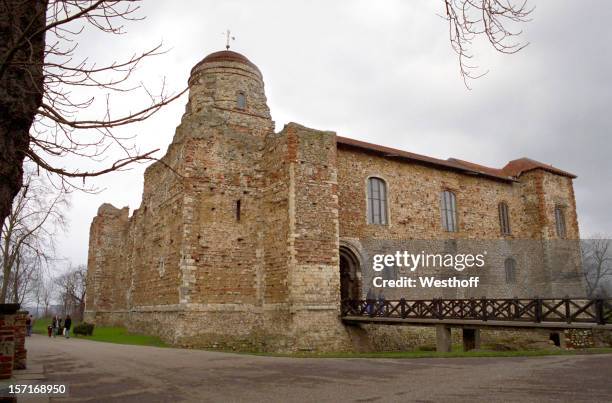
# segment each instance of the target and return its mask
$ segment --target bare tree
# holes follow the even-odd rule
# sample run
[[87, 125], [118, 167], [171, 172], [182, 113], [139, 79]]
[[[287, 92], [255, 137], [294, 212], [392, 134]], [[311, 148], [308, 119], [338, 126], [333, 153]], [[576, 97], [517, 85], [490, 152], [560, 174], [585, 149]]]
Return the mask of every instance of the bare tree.
[[56, 278], [55, 282], [58, 287], [59, 296], [63, 306], [64, 314], [69, 314], [79, 319], [83, 318], [85, 303], [85, 297], [87, 289], [87, 267], [84, 265], [80, 265], [75, 267], [70, 267], [67, 271]]
[[591, 239], [586, 239], [581, 241], [581, 248], [583, 267], [583, 271], [589, 297], [601, 297], [607, 295], [607, 291], [605, 285], [607, 279], [612, 277], [612, 240], [601, 237]]
[[[105, 65], [99, 65], [86, 59], [78, 59], [75, 54], [80, 35], [87, 29], [95, 29], [114, 36], [124, 33], [123, 22], [143, 19], [137, 15], [139, 1], [79, 0], [2, 0], [0, 7], [0, 179], [0, 223], [8, 216], [12, 201], [22, 187], [23, 163], [26, 157], [57, 178], [59, 186], [66, 189], [76, 188], [90, 190], [84, 186], [85, 178], [119, 170], [134, 162], [150, 160], [155, 150], [140, 153], [131, 143], [132, 137], [121, 137], [113, 129], [147, 119], [164, 106], [180, 96], [184, 91], [174, 95], [167, 94], [163, 81], [155, 93], [132, 77], [135, 69], [144, 60], [161, 53], [161, 44], [121, 61], [113, 61]], [[142, 90], [151, 101], [132, 112], [117, 115], [112, 111], [110, 97], [78, 96], [80, 88], [89, 91], [101, 90], [121, 95]], [[57, 157], [73, 156], [101, 161], [111, 147], [118, 147], [124, 156], [98, 170], [84, 171], [55, 164]], [[84, 109], [90, 111], [101, 97], [104, 106], [101, 115], [96, 117], [82, 117]], [[81, 184], [70, 179], [82, 178]]]
[[517, 26], [529, 21], [529, 17], [534, 8], [528, 8], [526, 0], [445, 0], [445, 13], [444, 17], [449, 23], [449, 38], [453, 49], [458, 56], [458, 61], [460, 72], [465, 84], [469, 88], [468, 81], [479, 77], [487, 73], [478, 73], [478, 66], [472, 63], [473, 55], [472, 51], [473, 41], [479, 37], [484, 37], [496, 51], [506, 54], [514, 54], [528, 45], [517, 38], [523, 33]]
[[47, 318], [50, 314], [50, 307], [54, 297], [56, 289], [56, 285], [54, 281], [52, 281], [45, 277], [42, 277], [39, 281], [37, 285], [40, 288], [36, 289], [40, 296], [40, 300], [44, 307], [44, 312], [43, 316]]
[[13, 268], [10, 274], [6, 300], [16, 303], [23, 304], [26, 299], [31, 293], [36, 285], [35, 283], [38, 274], [44, 270], [44, 260], [39, 253], [26, 248], [21, 248]]
[[54, 237], [57, 231], [65, 228], [65, 223], [64, 213], [68, 205], [66, 193], [55, 190], [45, 181], [41, 177], [35, 176], [33, 171], [29, 169], [26, 173], [25, 185], [15, 200], [9, 215], [3, 223], [0, 235], [0, 260], [2, 264], [2, 285], [0, 289], [0, 302], [3, 303], [10, 299], [16, 302], [22, 300], [33, 270], [39, 269], [53, 257], [54, 247]]

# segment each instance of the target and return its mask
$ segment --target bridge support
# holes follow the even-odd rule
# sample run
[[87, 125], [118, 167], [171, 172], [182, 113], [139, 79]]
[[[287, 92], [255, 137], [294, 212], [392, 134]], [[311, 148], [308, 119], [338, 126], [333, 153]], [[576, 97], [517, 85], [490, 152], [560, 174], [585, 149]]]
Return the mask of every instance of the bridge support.
[[444, 325], [436, 325], [436, 352], [450, 352], [452, 346], [451, 331], [451, 327]]
[[463, 347], [463, 351], [469, 351], [475, 349], [480, 349], [480, 329], [474, 328], [462, 328]]

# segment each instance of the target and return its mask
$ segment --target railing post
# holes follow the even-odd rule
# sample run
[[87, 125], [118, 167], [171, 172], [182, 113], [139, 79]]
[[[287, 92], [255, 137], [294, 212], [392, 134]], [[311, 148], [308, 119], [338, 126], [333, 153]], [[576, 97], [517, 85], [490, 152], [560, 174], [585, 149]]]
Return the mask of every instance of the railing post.
[[476, 303], [474, 297], [471, 297], [470, 300], [470, 307], [469, 316], [470, 320], [472, 318], [476, 319]]
[[406, 302], [404, 298], [401, 298], [400, 301], [400, 315], [402, 319], [405, 319], [406, 317]]
[[542, 299], [538, 297], [537, 297], [533, 300], [535, 300], [535, 320], [538, 324], [539, 323], [542, 321]]
[[518, 319], [520, 318], [519, 309], [519, 304], [518, 297], [515, 296], [513, 299], [513, 309], [514, 307], [513, 319]]
[[595, 314], [596, 322], [601, 325], [605, 325], [604, 308], [604, 300], [598, 297], [595, 301]]
[[482, 319], [483, 321], [487, 321], [488, 320], [487, 303], [487, 299], [486, 297], [482, 297], [481, 299], [482, 309], [481, 307], [482, 313]]
[[563, 301], [564, 303], [565, 311], [566, 321], [569, 325], [571, 322], [571, 317], [570, 304], [570, 300], [568, 296], [566, 296]]

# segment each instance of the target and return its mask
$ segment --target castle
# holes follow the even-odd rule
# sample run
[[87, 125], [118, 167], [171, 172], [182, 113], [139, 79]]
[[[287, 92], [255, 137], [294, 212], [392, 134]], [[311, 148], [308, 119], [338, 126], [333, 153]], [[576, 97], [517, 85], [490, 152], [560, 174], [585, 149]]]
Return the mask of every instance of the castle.
[[[282, 351], [350, 349], [350, 332], [339, 319], [340, 299], [360, 299], [368, 293], [366, 277], [372, 241], [439, 240], [448, 248], [448, 241], [491, 240], [502, 249], [516, 241], [578, 240], [579, 234], [571, 173], [523, 157], [498, 170], [455, 159], [442, 160], [338, 136], [334, 132], [313, 130], [291, 122], [276, 134], [265, 96], [262, 74], [255, 64], [239, 53], [227, 50], [210, 54], [192, 68], [189, 80], [189, 98], [185, 112], [165, 156], [146, 169], [142, 205], [129, 216], [129, 209], [102, 204], [90, 227], [86, 319], [97, 323], [122, 324], [133, 330], [156, 334], [174, 344]], [[555, 275], [549, 251], [543, 251], [541, 260], [546, 269], [524, 267], [530, 259], [516, 260], [503, 256], [487, 266], [489, 292], [511, 296], [521, 292], [517, 278], [523, 278], [543, 295], [582, 295], [579, 263], [573, 265], [561, 276]], [[576, 250], [567, 245], [562, 260], [576, 262]], [[452, 295], [471, 296], [470, 292], [453, 290]]]

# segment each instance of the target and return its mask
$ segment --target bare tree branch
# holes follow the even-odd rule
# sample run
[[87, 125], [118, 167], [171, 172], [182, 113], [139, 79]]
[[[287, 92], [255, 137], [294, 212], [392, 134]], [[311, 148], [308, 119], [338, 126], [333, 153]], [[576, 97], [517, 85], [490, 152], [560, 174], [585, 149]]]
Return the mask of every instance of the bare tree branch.
[[484, 36], [496, 51], [506, 54], [514, 54], [529, 44], [518, 41], [522, 31], [513, 27], [529, 21], [529, 17], [534, 8], [528, 8], [526, 0], [445, 0], [445, 13], [444, 17], [448, 22], [450, 43], [458, 58], [459, 69], [465, 85], [469, 88], [469, 81], [484, 76], [487, 72], [478, 72], [478, 66], [472, 64], [473, 54], [471, 50], [474, 40], [479, 37]]

